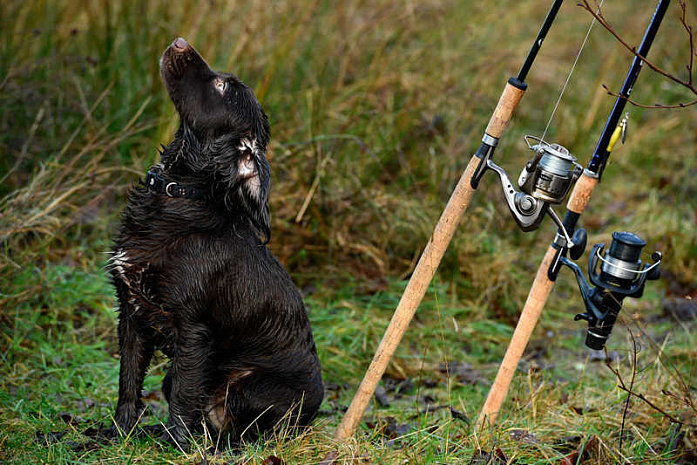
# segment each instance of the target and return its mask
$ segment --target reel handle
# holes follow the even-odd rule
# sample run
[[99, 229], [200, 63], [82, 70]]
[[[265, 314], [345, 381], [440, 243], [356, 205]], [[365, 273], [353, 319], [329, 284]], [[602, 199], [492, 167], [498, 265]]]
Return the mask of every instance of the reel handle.
[[569, 256], [574, 260], [578, 260], [583, 254], [587, 245], [587, 241], [588, 237], [586, 230], [582, 228], [576, 230], [572, 237], [573, 245], [569, 249]]
[[496, 172], [500, 179], [505, 199], [508, 207], [513, 217], [521, 229], [526, 232], [537, 229], [544, 217], [544, 215], [548, 210], [549, 204], [534, 198], [530, 195], [516, 191], [505, 170], [497, 165], [489, 158], [486, 163], [488, 168]]
[[575, 320], [583, 319], [593, 323], [593, 322], [604, 318], [604, 312], [600, 310], [594, 301], [595, 293], [595, 289], [590, 286], [583, 276], [583, 272], [579, 266], [567, 258], [562, 256], [560, 259], [560, 263], [570, 268], [573, 272], [577, 281], [584, 305], [586, 307], [587, 313], [576, 315]]

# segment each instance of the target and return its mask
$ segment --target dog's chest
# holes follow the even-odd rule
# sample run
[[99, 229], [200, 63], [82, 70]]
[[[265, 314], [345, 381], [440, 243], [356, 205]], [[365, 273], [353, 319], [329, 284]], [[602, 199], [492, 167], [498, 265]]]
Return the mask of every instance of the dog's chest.
[[151, 261], [149, 256], [123, 248], [115, 250], [108, 262], [107, 267], [117, 283], [117, 287], [121, 289], [119, 296], [122, 305], [120, 311], [129, 313], [128, 317], [143, 321], [157, 333], [162, 335], [166, 338], [171, 331], [172, 324], [171, 319], [171, 313], [162, 304], [157, 287], [158, 264]]
[[145, 280], [151, 267], [150, 261], [143, 257], [124, 248], [120, 248], [113, 252], [112, 256], [108, 261], [107, 268], [114, 278], [124, 284], [133, 297], [141, 297], [148, 300], [150, 292], [147, 288]]

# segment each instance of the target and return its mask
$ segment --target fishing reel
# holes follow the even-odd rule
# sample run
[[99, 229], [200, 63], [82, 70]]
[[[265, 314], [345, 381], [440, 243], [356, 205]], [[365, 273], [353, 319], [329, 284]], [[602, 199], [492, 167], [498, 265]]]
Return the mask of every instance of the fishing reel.
[[611, 333], [625, 297], [641, 298], [647, 280], [657, 280], [660, 276], [660, 263], [663, 255], [657, 251], [652, 254], [653, 264], [643, 264], [640, 259], [641, 254], [646, 242], [633, 233], [627, 232], [613, 232], [609, 250], [604, 253], [605, 247], [604, 243], [595, 244], [592, 248], [588, 267], [589, 277], [593, 287], [586, 281], [579, 266], [564, 256], [560, 256], [560, 263], [571, 268], [575, 275], [587, 311], [575, 316], [574, 321], [585, 320], [589, 323], [585, 343], [591, 349], [601, 350]]
[[[528, 135], [524, 137], [528, 146], [534, 153], [533, 157], [528, 161], [519, 176], [517, 183], [522, 192], [517, 192], [504, 169], [495, 164], [491, 159], [486, 159], [487, 167], [496, 172], [500, 179], [507, 204], [514, 218], [523, 231], [531, 231], [538, 228], [545, 214], [549, 213], [557, 225], [564, 230], [559, 218], [549, 206], [561, 204], [571, 188], [582, 172], [582, 167], [576, 162], [576, 158], [564, 147], [558, 144], [549, 144], [536, 137]], [[571, 239], [567, 237], [568, 242], [572, 243]]]

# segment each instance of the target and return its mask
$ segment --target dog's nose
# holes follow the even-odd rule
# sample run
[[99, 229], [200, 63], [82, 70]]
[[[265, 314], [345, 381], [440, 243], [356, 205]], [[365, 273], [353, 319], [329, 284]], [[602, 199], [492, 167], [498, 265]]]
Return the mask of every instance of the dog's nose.
[[180, 51], [182, 51], [186, 49], [189, 45], [186, 41], [186, 40], [180, 37], [179, 37], [172, 44], [174, 48]]

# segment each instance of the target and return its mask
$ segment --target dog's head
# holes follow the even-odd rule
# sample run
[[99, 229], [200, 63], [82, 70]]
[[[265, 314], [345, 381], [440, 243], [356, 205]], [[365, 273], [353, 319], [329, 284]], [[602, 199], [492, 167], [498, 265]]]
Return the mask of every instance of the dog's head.
[[222, 196], [222, 200], [231, 212], [241, 211], [247, 214], [254, 225], [268, 240], [270, 236], [268, 197], [270, 184], [268, 163], [265, 154], [270, 135], [268, 119], [252, 91], [233, 74], [213, 72], [198, 52], [182, 38], [177, 38], [165, 51], [160, 61], [161, 75], [172, 101], [180, 116], [181, 125], [175, 140], [180, 139], [174, 154], [163, 155], [163, 162], [186, 164], [195, 176], [197, 171], [203, 171], [212, 176], [213, 189], [216, 196]]

